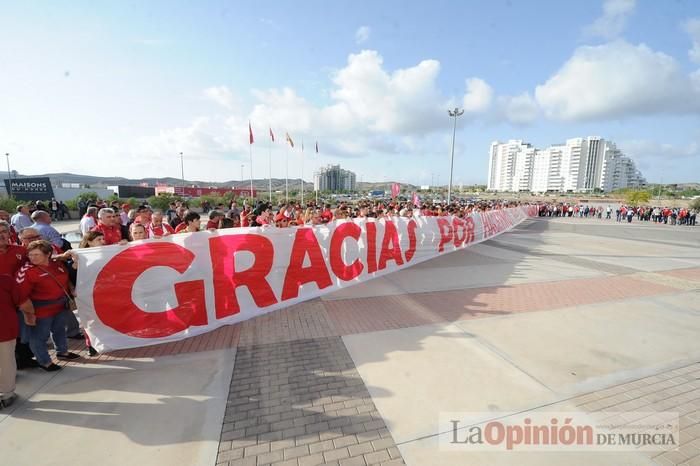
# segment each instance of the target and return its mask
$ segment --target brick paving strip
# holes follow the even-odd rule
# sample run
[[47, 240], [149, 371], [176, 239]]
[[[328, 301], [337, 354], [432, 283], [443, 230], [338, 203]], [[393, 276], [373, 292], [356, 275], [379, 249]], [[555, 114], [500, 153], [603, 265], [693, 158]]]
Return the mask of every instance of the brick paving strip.
[[[655, 462], [660, 465], [700, 466], [700, 361], [685, 366], [662, 372], [630, 382], [621, 384], [571, 399], [580, 409], [593, 413], [622, 411], [635, 412], [678, 412], [680, 419], [680, 428], [679, 449], [671, 451], [643, 451]], [[638, 420], [627, 419], [631, 422], [638, 422]]]
[[220, 442], [217, 466], [255, 466], [260, 465], [309, 466], [323, 464], [341, 465], [405, 464], [391, 436], [340, 337], [327, 337], [238, 347]]
[[[641, 273], [623, 276], [585, 278], [551, 282], [526, 283], [491, 287], [475, 288], [327, 301], [317, 299], [305, 302], [234, 325], [228, 325], [206, 334], [175, 342], [104, 353], [95, 358], [89, 358], [83, 341], [69, 340], [70, 349], [83, 355], [86, 360], [99, 363], [131, 358], [153, 357], [285, 341], [328, 337], [411, 327], [515, 313], [547, 310], [645, 296], [662, 295], [696, 287], [691, 281], [700, 281], [700, 267], [648, 274], [657, 277], [667, 274], [666, 280], [656, 280]], [[75, 362], [60, 361], [60, 365], [74, 365], [83, 363], [79, 360]]]

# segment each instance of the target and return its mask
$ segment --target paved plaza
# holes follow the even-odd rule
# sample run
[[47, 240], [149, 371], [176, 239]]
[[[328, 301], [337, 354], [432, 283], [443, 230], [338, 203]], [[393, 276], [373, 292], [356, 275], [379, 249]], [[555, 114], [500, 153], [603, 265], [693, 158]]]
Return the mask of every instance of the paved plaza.
[[[19, 402], [0, 413], [0, 463], [16, 466], [97, 463], [104, 465], [283, 465], [287, 466], [400, 464], [417, 465], [643, 465], [700, 464], [700, 229], [639, 223], [625, 224], [595, 219], [532, 219], [495, 239], [329, 295], [184, 341], [115, 352], [72, 362], [61, 372], [20, 371], [18, 379]], [[437, 444], [452, 432], [442, 432], [438, 424], [440, 412], [540, 412], [544, 411], [597, 413], [617, 411], [678, 412], [680, 417], [680, 447], [674, 451], [578, 452], [514, 451], [510, 452], [446, 451]]]

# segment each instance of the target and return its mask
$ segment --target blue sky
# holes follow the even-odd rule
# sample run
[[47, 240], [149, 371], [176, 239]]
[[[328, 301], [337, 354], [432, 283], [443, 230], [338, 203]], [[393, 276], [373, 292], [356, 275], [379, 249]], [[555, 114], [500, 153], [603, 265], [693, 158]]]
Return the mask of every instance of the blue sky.
[[[612, 0], [600, 2], [514, 1], [348, 2], [344, 1], [258, 2], [5, 2], [2, 7], [5, 19], [0, 46], [0, 103], [0, 150], [11, 153], [12, 168], [24, 174], [61, 171], [133, 177], [180, 176], [179, 152], [184, 152], [186, 178], [219, 181], [241, 178], [241, 163], [248, 179], [250, 170], [247, 124], [251, 120], [256, 139], [253, 149], [253, 177], [267, 178], [269, 150], [273, 160], [272, 177], [284, 177], [284, 162], [288, 152], [291, 178], [301, 176], [301, 139], [305, 140], [304, 177], [310, 181], [316, 164], [339, 163], [366, 181], [392, 180], [421, 184], [448, 178], [451, 131], [447, 108], [464, 107], [468, 111], [459, 119], [455, 157], [455, 183], [486, 183], [489, 144], [494, 140], [524, 139], [541, 148], [571, 137], [596, 135], [611, 139], [635, 161], [650, 181], [678, 182], [700, 181], [700, 3], [694, 1]], [[296, 148], [288, 151], [283, 142], [286, 131], [295, 139]], [[267, 135], [271, 125], [278, 142], [270, 146]], [[311, 149], [317, 139], [321, 150], [318, 159]]]

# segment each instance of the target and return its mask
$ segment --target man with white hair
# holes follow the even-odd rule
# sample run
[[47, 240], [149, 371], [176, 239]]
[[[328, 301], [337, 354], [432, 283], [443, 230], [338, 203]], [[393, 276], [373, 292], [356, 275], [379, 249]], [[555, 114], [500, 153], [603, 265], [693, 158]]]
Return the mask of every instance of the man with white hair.
[[81, 219], [80, 224], [80, 230], [82, 235], [84, 235], [97, 225], [96, 221], [98, 209], [94, 206], [88, 207], [86, 212]]
[[33, 222], [30, 217], [29, 210], [28, 206], [24, 205], [17, 205], [17, 211], [12, 217], [10, 223], [14, 229], [18, 232], [27, 227], [31, 226]]
[[52, 220], [51, 216], [47, 211], [38, 210], [32, 213], [31, 218], [34, 222], [30, 227], [34, 229], [40, 234], [42, 238], [50, 242], [57, 247], [62, 249], [64, 245], [63, 239], [60, 233], [50, 225]]
[[119, 216], [115, 214], [114, 210], [110, 208], [101, 208], [98, 213], [98, 224], [90, 231], [96, 231], [100, 232], [104, 235], [105, 245], [118, 244], [122, 244], [126, 243], [126, 240], [122, 240], [121, 225], [121, 221]]

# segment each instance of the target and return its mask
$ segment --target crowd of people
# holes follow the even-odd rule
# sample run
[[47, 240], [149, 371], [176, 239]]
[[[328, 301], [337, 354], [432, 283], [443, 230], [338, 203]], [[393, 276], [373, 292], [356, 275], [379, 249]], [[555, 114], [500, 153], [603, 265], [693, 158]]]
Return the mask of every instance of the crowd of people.
[[[68, 350], [68, 338], [85, 339], [90, 355], [96, 355], [76, 316], [74, 288], [76, 277], [77, 262], [70, 243], [51, 224], [61, 216], [55, 214], [52, 202], [46, 211], [41, 203], [18, 205], [16, 212], [11, 218], [7, 212], [0, 211], [0, 409], [10, 406], [15, 400], [16, 370], [37, 367], [50, 372], [62, 370], [56, 361], [77, 359], [81, 356]], [[517, 206], [517, 202], [502, 201], [478, 202], [455, 202], [449, 205], [427, 203], [421, 206], [408, 202], [388, 201], [362, 201], [352, 204], [343, 202], [333, 207], [329, 204], [283, 202], [276, 205], [261, 201], [255, 204], [231, 202], [228, 206], [220, 204], [209, 211], [208, 220], [203, 226], [201, 216], [182, 202], [174, 202], [163, 212], [145, 204], [133, 208], [128, 204], [97, 202], [85, 206], [80, 222], [81, 241], [78, 248], [94, 248], [148, 239], [156, 239], [176, 234], [241, 227], [264, 227], [284, 228], [321, 225], [337, 219], [362, 218], [381, 218], [454, 215], [462, 218], [474, 212]], [[53, 344], [51, 355], [47, 342], [50, 338]]]
[[698, 209], [673, 207], [639, 206], [621, 205], [614, 207], [610, 205], [605, 206], [592, 206], [581, 204], [570, 204], [566, 203], [554, 204], [540, 204], [539, 216], [544, 217], [578, 217], [583, 218], [614, 219], [618, 222], [626, 222], [631, 223], [635, 218], [639, 221], [644, 221], [659, 224], [690, 226], [695, 226], [698, 213]]
[[[7, 212], [0, 211], [0, 408], [8, 406], [15, 400], [14, 389], [16, 369], [38, 367], [50, 372], [62, 369], [54, 360], [72, 360], [81, 357], [68, 350], [68, 338], [85, 339], [91, 356], [96, 354], [76, 317], [73, 306], [77, 264], [71, 245], [51, 224], [60, 216], [54, 215], [52, 205], [47, 212], [34, 205], [19, 205], [11, 219]], [[395, 200], [361, 200], [353, 203], [341, 202], [336, 205], [310, 203], [282, 202], [275, 205], [262, 201], [255, 203], [233, 201], [228, 205], [213, 206], [204, 225], [199, 214], [180, 201], [172, 203], [164, 212], [145, 204], [134, 208], [128, 204], [97, 202], [86, 205], [80, 221], [81, 240], [78, 248], [91, 248], [126, 244], [132, 241], [161, 238], [176, 234], [244, 227], [285, 228], [323, 225], [334, 220], [363, 218], [374, 219], [425, 216], [467, 216], [473, 213], [518, 206], [519, 201], [456, 201], [449, 204], [425, 202], [421, 204], [416, 198], [415, 202]], [[695, 225], [697, 211], [689, 209], [619, 206], [592, 206], [580, 204], [540, 204], [539, 216], [554, 217], [588, 217], [631, 222], [635, 216], [640, 220], [673, 225]], [[49, 351], [46, 341], [52, 339], [54, 358]]]

